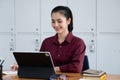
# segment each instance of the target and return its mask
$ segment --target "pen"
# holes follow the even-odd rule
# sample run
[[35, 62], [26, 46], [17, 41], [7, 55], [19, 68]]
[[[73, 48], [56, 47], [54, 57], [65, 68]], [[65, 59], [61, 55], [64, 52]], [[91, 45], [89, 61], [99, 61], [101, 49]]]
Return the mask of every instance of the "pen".
[[3, 64], [5, 60], [2, 60], [1, 64], [0, 65], [2, 65]]

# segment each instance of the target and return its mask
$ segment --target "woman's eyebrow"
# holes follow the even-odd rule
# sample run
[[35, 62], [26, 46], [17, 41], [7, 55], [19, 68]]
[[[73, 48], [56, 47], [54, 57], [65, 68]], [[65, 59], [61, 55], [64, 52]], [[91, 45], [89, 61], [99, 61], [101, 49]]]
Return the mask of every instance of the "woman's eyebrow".
[[[57, 21], [61, 21], [63, 19], [56, 19]], [[50, 19], [53, 21], [55, 21], [55, 19]]]

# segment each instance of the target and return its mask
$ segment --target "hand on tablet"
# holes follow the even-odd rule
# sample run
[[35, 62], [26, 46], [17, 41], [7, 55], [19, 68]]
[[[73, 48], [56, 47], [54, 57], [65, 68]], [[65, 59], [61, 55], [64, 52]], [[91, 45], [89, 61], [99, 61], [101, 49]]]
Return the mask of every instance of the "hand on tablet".
[[18, 70], [18, 65], [17, 64], [13, 64], [12, 66], [11, 64], [11, 69], [15, 71]]
[[55, 67], [54, 68], [55, 72], [60, 72], [60, 68], [57, 66]]

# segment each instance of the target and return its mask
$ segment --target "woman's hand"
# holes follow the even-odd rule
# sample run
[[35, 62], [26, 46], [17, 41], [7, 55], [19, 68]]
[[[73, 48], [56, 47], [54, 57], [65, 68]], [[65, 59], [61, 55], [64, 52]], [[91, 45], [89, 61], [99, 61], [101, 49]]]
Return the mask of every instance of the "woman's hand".
[[13, 64], [11, 67], [11, 69], [15, 71], [18, 70], [18, 64]]
[[54, 68], [55, 72], [60, 72], [60, 68], [57, 66], [55, 67]]

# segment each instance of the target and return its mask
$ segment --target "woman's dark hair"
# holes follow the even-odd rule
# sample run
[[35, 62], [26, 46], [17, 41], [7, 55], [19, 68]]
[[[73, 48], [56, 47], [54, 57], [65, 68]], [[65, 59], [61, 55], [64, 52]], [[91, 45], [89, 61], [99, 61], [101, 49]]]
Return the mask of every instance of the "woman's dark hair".
[[70, 9], [71, 8], [69, 8], [66, 6], [57, 6], [52, 10], [51, 14], [52, 16], [52, 13], [59, 12], [59, 13], [64, 15], [68, 21], [69, 17], [71, 20], [71, 22], [68, 26], [68, 31], [71, 32], [72, 32], [73, 28], [73, 18], [72, 13]]

